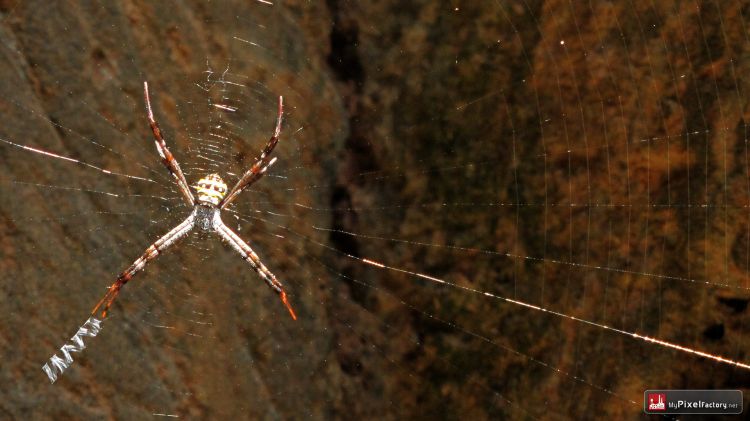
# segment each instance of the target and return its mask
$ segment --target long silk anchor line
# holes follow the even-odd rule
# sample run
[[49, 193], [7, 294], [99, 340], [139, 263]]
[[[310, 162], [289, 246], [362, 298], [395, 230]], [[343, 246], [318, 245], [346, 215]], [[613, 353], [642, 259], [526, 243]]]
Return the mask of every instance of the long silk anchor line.
[[85, 347], [83, 340], [83, 336], [95, 337], [101, 329], [101, 320], [91, 317], [78, 329], [76, 334], [69, 340], [73, 343], [64, 345], [60, 349], [64, 357], [62, 359], [55, 354], [50, 358], [49, 362], [44, 364], [42, 368], [49, 378], [51, 383], [54, 383], [57, 379], [73, 362], [71, 352], [81, 352]]

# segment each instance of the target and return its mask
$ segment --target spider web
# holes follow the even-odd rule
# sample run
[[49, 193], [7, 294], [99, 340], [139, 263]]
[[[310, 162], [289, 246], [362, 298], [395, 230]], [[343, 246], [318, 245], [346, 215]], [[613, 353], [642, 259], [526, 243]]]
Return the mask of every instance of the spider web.
[[[744, 4], [717, 3], [442, 2], [361, 4], [332, 0], [323, 5], [298, 2], [116, 4], [2, 4], [3, 55], [0, 202], [3, 287], [0, 339], [4, 360], [1, 412], [9, 418], [325, 418], [534, 418], [631, 417], [641, 413], [643, 390], [659, 388], [747, 388], [746, 328], [750, 262], [749, 175], [746, 83], [748, 42]], [[245, 239], [286, 286], [300, 320], [292, 321], [277, 297], [243, 261], [216, 237], [195, 232], [153, 262], [122, 290], [101, 330], [54, 385], [48, 384], [40, 367], [76, 331], [120, 271], [190, 212], [158, 157], [147, 128], [141, 85], [148, 80], [155, 115], [190, 184], [216, 171], [231, 185], [252, 163], [274, 129], [277, 96], [284, 96], [285, 112], [277, 164], [223, 213], [224, 222]]]

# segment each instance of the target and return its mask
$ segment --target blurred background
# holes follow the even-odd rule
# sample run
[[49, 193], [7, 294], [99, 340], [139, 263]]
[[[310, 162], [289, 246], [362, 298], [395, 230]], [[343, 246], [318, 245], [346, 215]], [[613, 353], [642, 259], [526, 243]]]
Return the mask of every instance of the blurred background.
[[[748, 389], [749, 370], [651, 343], [633, 335], [647, 336], [737, 362], [749, 363], [747, 337], [750, 294], [750, 154], [748, 147], [749, 3], [738, 1], [328, 1], [54, 2], [0, 0], [0, 343], [0, 419], [540, 419], [641, 418], [644, 389]], [[283, 95], [286, 113], [275, 167], [222, 214], [225, 222], [244, 238], [285, 285], [299, 319], [294, 322], [276, 296], [241, 258], [214, 236], [194, 233], [153, 262], [124, 288], [96, 338], [84, 338], [87, 348], [53, 385], [40, 367], [69, 340], [116, 277], [152, 243], [191, 212], [159, 160], [146, 119], [141, 83], [147, 80], [165, 139], [191, 182], [216, 171], [231, 185], [254, 161], [275, 127], [277, 96]]]

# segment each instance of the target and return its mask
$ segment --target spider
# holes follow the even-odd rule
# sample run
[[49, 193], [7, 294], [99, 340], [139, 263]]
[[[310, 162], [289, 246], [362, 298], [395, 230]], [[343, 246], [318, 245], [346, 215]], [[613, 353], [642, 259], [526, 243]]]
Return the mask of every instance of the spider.
[[221, 210], [226, 208], [241, 192], [260, 179], [276, 160], [268, 158], [279, 140], [283, 111], [283, 98], [279, 95], [278, 104], [278, 114], [274, 133], [263, 150], [260, 156], [250, 169], [246, 171], [232, 189], [227, 192], [227, 185], [218, 174], [209, 174], [199, 180], [193, 187], [198, 195], [196, 200], [177, 161], [168, 149], [152, 110], [147, 82], [144, 82], [144, 95], [150, 127], [153, 133], [155, 144], [163, 164], [173, 177], [184, 199], [193, 209], [187, 218], [147, 248], [143, 254], [121, 273], [92, 311], [93, 317], [101, 310], [100, 318], [105, 318], [110, 307], [124, 285], [128, 282], [149, 263], [195, 228], [205, 232], [215, 232], [237, 252], [280, 297], [293, 319], [296, 320], [296, 315], [288, 300], [282, 284], [262, 262], [254, 250], [232, 230], [224, 224], [221, 218]]

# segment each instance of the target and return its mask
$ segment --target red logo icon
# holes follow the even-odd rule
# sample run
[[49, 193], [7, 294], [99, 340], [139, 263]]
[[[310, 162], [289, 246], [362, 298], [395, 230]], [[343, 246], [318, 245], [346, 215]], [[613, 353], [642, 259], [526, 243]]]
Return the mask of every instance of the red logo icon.
[[666, 411], [666, 394], [650, 393], [648, 395], [648, 411]]

